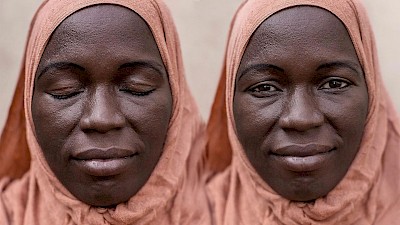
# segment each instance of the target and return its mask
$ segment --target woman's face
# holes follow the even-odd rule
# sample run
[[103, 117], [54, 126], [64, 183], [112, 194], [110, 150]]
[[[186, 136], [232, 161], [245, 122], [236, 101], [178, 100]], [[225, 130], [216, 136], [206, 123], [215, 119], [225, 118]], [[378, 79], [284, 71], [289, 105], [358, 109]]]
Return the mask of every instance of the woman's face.
[[368, 110], [368, 95], [362, 67], [359, 62], [353, 45], [348, 33], [341, 21], [328, 11], [315, 7], [295, 7], [278, 12], [263, 22], [250, 39], [239, 67], [236, 79], [233, 109], [238, 137], [250, 162], [265, 182], [281, 196], [294, 201], [311, 201], [328, 194], [340, 181], [346, 173], [357, 153], [363, 133]]
[[54, 32], [45, 49], [36, 74], [32, 106], [32, 111], [36, 134], [39, 144], [50, 167], [60, 181], [72, 194], [85, 203], [95, 206], [108, 207], [127, 201], [131, 197], [146, 183], [161, 155], [167, 132], [172, 109], [172, 98], [167, 73], [152, 33], [144, 20], [134, 12], [126, 8], [113, 5], [99, 5], [80, 10], [63, 21]]

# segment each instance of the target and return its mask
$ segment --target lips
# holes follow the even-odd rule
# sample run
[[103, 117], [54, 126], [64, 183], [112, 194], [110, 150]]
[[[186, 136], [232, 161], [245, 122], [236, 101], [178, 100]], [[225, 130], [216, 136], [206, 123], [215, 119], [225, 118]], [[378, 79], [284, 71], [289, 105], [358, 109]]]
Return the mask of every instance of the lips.
[[138, 154], [138, 152], [134, 150], [130, 149], [117, 148], [113, 147], [114, 148], [100, 149], [90, 149], [76, 152], [71, 155], [72, 160], [77, 166], [80, 170], [89, 175], [98, 177], [113, 176], [126, 172], [132, 164]]
[[332, 155], [336, 149], [335, 146], [318, 144], [309, 144], [307, 145], [290, 145], [277, 148], [273, 149], [270, 153], [271, 157], [277, 161], [284, 168], [290, 171], [297, 172], [309, 172], [317, 170], [324, 167], [328, 161], [332, 158]]
[[83, 160], [102, 159], [106, 160], [107, 159], [115, 159], [129, 157], [134, 155], [137, 154], [137, 151], [128, 149], [118, 148], [116, 148], [112, 147], [114, 148], [100, 149], [91, 149], [77, 152], [72, 154], [73, 159]]

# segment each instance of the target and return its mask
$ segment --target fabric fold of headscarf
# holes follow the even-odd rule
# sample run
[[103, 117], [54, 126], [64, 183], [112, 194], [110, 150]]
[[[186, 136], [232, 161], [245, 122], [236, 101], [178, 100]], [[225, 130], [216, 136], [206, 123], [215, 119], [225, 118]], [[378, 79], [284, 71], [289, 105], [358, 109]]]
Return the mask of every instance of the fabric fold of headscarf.
[[[193, 98], [189, 91], [185, 78], [179, 41], [174, 23], [168, 10], [162, 0], [79, 0], [75, 1], [65, 0], [47, 0], [41, 5], [32, 22], [24, 62], [8, 119], [2, 134], [0, 153], [8, 153], [2, 154], [0, 170], [0, 224], [50, 225], [57, 224], [137, 224], [210, 224], [210, 214], [206, 200], [204, 187], [205, 179], [203, 175], [205, 140], [205, 127]], [[87, 205], [76, 199], [56, 178], [47, 163], [35, 137], [31, 108], [35, 74], [45, 47], [51, 35], [60, 23], [70, 15], [79, 10], [97, 4], [110, 4], [119, 5], [133, 10], [146, 21], [152, 32], [168, 74], [173, 98], [173, 111], [162, 155], [147, 183], [128, 202], [119, 204], [114, 208], [100, 208]], [[13, 156], [21, 157], [21, 162], [16, 166], [12, 165], [17, 158]], [[21, 179], [10, 179], [19, 177], [24, 174]]]
[[[221, 78], [214, 104], [211, 113], [207, 131], [210, 141], [214, 136], [219, 138], [208, 142], [207, 155], [212, 169], [219, 171], [226, 169], [214, 177], [208, 184], [208, 192], [212, 207], [215, 223], [219, 225], [250, 224], [283, 224], [287, 225], [308, 224], [398, 224], [400, 212], [400, 181], [399, 177], [400, 167], [400, 121], [382, 82], [373, 33], [365, 9], [359, 0], [274, 0], [270, 1], [256, 0], [247, 0], [239, 8], [233, 20], [229, 36]], [[319, 7], [329, 11], [341, 20], [347, 29], [352, 41], [364, 72], [369, 94], [369, 111], [362, 141], [357, 155], [343, 180], [326, 196], [318, 199], [312, 203], [292, 202], [282, 197], [272, 190], [268, 185], [257, 173], [248, 160], [236, 134], [233, 113], [233, 102], [236, 73], [247, 44], [251, 36], [262, 22], [270, 16], [279, 11], [290, 7], [303, 5]], [[229, 161], [217, 161], [222, 156]]]

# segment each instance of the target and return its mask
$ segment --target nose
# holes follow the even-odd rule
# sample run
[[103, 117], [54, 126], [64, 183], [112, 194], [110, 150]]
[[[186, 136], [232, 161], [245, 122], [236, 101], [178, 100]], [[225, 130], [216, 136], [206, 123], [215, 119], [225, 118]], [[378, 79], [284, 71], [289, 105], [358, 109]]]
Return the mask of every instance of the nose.
[[103, 88], [99, 88], [90, 93], [87, 101], [84, 106], [84, 111], [81, 118], [80, 123], [80, 127], [83, 131], [88, 132], [94, 132], [105, 133], [111, 130], [119, 129], [123, 127], [125, 123], [125, 118], [120, 110], [120, 106], [114, 93], [106, 87]]
[[322, 112], [317, 103], [315, 98], [312, 93], [307, 90], [294, 90], [293, 94], [289, 95], [288, 101], [284, 104], [282, 113], [278, 123], [282, 129], [291, 130], [301, 131], [305, 131], [321, 126], [324, 122], [324, 117]]

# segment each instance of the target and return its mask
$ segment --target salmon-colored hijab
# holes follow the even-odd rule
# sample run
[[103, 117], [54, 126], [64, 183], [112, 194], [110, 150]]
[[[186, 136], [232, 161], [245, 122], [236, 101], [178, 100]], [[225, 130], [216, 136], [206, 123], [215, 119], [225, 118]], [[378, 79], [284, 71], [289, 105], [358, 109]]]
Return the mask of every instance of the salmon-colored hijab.
[[[209, 134], [208, 151], [209, 161], [214, 170], [223, 171], [217, 175], [208, 183], [208, 191], [216, 225], [233, 225], [237, 224], [256, 225], [283, 224], [287, 225], [308, 224], [400, 224], [400, 122], [382, 82], [373, 33], [364, 8], [358, 0], [248, 0], [243, 3], [237, 12], [231, 26], [222, 74], [209, 122], [208, 129]], [[256, 29], [266, 18], [283, 9], [299, 5], [307, 5], [321, 7], [336, 15], [345, 25], [349, 33], [364, 71], [369, 95], [369, 112], [360, 149], [356, 157], [344, 178], [327, 196], [318, 199], [312, 203], [302, 203], [290, 201], [282, 197], [272, 190], [257, 173], [248, 160], [236, 134], [232, 109], [236, 74], [242, 57], [249, 39]]]
[[[32, 225], [95, 224], [172, 224], [176, 225], [189, 224], [210, 224], [210, 216], [204, 190], [205, 182], [201, 175], [202, 167], [202, 157], [205, 147], [205, 127], [185, 80], [179, 41], [170, 13], [163, 2], [159, 0], [47, 0], [41, 5], [32, 22], [25, 54], [25, 63], [22, 69], [7, 123], [1, 137], [0, 150], [1, 159], [0, 164], [0, 224]], [[51, 171], [36, 140], [33, 125], [31, 106], [35, 73], [42, 54], [51, 34], [64, 19], [78, 10], [96, 4], [115, 4], [131, 9], [140, 15], [148, 24], [153, 34], [168, 74], [173, 98], [173, 111], [162, 155], [148, 182], [127, 202], [110, 209], [92, 207], [81, 202], [66, 190]], [[29, 162], [28, 148], [32, 158]], [[10, 179], [23, 175], [21, 179]]]

